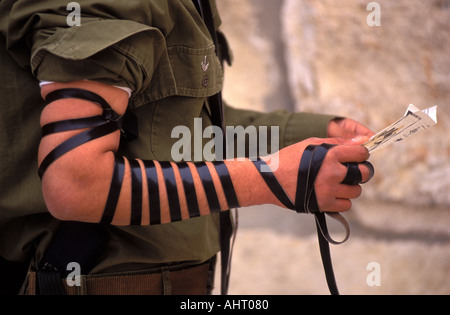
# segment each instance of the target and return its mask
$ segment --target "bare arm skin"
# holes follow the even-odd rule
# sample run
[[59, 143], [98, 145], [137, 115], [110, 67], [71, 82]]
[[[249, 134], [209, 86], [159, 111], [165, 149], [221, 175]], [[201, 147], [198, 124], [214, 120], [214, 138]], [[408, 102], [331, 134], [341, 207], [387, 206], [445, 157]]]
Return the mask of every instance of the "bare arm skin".
[[[47, 206], [52, 215], [61, 220], [100, 223], [111, 182], [114, 165], [114, 157], [119, 145], [120, 133], [118, 131], [89, 142], [67, 153], [51, 165], [42, 178], [42, 188]], [[310, 144], [318, 144], [322, 143], [341, 144], [332, 150], [327, 156], [318, 175], [315, 186], [318, 203], [321, 210], [327, 212], [331, 211], [340, 212], [350, 210], [352, 199], [359, 197], [362, 188], [358, 185], [350, 186], [340, 184], [346, 175], [346, 167], [341, 163], [350, 162], [363, 162], [369, 158], [367, 150], [351, 140], [331, 138], [329, 139], [309, 139], [283, 149], [274, 158], [279, 158], [279, 167], [274, 173], [278, 180], [292, 200], [295, 200], [298, 167], [303, 150]], [[266, 185], [251, 161], [226, 161], [226, 163], [241, 207], [265, 204], [281, 205]], [[42, 112], [41, 121], [42, 125], [58, 121], [101, 114], [101, 108], [90, 102], [77, 99], [63, 99], [49, 104]], [[56, 83], [43, 86], [42, 97], [55, 90], [65, 88], [79, 88], [91, 91], [103, 97], [117, 113], [122, 114], [126, 111], [129, 96], [120, 89], [99, 83], [86, 81], [67, 83]], [[126, 163], [122, 188], [112, 225], [126, 225], [130, 224], [131, 206], [131, 176], [130, 165]], [[49, 152], [61, 143], [84, 130], [77, 130], [48, 135], [43, 138], [40, 145], [38, 159], [40, 164]], [[159, 192], [161, 203], [161, 224], [170, 222], [169, 204], [160, 165], [155, 161], [158, 177], [160, 183]], [[192, 171], [201, 215], [208, 215], [210, 211], [206, 196], [197, 173]], [[228, 205], [219, 178], [213, 167], [208, 163], [222, 210], [228, 210]], [[175, 166], [175, 176], [178, 188], [181, 210], [183, 219], [189, 218], [186, 199], [180, 175]], [[149, 201], [147, 189], [143, 189], [142, 214], [142, 225], [149, 224]], [[340, 121], [337, 127], [330, 122], [331, 136], [339, 136], [339, 130], [345, 129]], [[364, 183], [369, 179], [369, 172], [366, 167], [360, 166]], [[143, 172], [143, 186], [147, 188], [147, 181]]]

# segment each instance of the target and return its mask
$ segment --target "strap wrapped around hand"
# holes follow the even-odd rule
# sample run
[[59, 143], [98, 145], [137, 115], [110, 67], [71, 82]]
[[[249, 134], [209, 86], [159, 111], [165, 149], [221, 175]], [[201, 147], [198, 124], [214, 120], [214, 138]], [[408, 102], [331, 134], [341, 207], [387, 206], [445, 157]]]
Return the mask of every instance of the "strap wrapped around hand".
[[323, 217], [324, 213], [321, 212], [317, 203], [314, 187], [315, 180], [325, 157], [328, 152], [335, 145], [323, 144], [319, 146], [308, 146], [303, 153], [299, 168], [296, 198], [295, 203], [293, 203], [280, 184], [273, 173], [269, 172], [261, 172], [262, 166], [268, 166], [263, 160], [258, 159], [253, 163], [259, 171], [262, 177], [271, 191], [286, 208], [297, 211], [299, 213], [310, 213], [315, 215], [319, 225], [321, 232], [326, 240], [335, 245], [344, 243], [349, 238], [350, 232], [349, 226], [346, 220], [338, 213], [325, 213], [334, 219], [342, 223], [346, 231], [346, 237], [341, 241], [336, 241], [330, 236], [326, 225], [326, 221]]
[[[332, 266], [329, 247], [329, 243], [336, 245], [341, 244], [348, 240], [350, 233], [350, 228], [348, 223], [340, 213], [324, 213], [320, 211], [317, 201], [314, 187], [315, 181], [325, 158], [327, 153], [336, 145], [326, 144], [320, 145], [310, 145], [304, 150], [299, 167], [298, 176], [297, 189], [295, 199], [295, 203], [293, 203], [280, 184], [273, 173], [269, 172], [261, 172], [262, 166], [266, 165], [264, 161], [258, 158], [254, 163], [267, 185], [273, 193], [286, 208], [294, 210], [300, 213], [310, 213], [315, 216], [321, 254], [328, 285], [332, 294], [339, 294], [336, 283]], [[346, 233], [345, 238], [341, 241], [335, 241], [329, 234], [325, 214], [338, 221], [344, 226]], [[359, 168], [358, 163], [347, 163], [348, 173], [342, 184], [353, 185], [360, 184], [362, 180]]]

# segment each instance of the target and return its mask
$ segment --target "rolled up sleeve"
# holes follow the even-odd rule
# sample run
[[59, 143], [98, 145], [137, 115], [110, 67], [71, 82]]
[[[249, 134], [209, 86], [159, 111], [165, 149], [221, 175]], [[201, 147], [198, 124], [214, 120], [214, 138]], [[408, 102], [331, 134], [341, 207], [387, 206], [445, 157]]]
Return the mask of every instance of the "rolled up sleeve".
[[164, 53], [162, 49], [158, 51], [158, 47], [164, 47], [163, 37], [158, 35], [158, 30], [136, 22], [123, 20], [102, 20], [86, 23], [81, 26], [58, 30], [43, 40], [43, 36], [38, 33], [34, 36], [40, 38], [34, 42], [30, 61], [31, 69], [34, 75], [40, 80], [44, 80], [65, 82], [86, 79], [100, 81], [108, 84], [125, 86], [137, 92], [149, 84], [159, 59], [163, 57]]
[[332, 115], [308, 113], [292, 113], [282, 110], [266, 113], [255, 111], [238, 109], [227, 105], [225, 109], [226, 124], [230, 126], [253, 126], [257, 127], [264, 126], [270, 127], [275, 126], [279, 128], [279, 133], [280, 147], [282, 148], [312, 137], [324, 138], [328, 137], [327, 132], [329, 121], [337, 117]]
[[6, 36], [8, 49], [13, 58], [23, 67], [29, 67], [35, 77], [40, 80], [66, 82], [80, 80], [94, 80], [109, 84], [128, 87], [137, 93], [150, 85], [155, 68], [159, 66], [161, 58], [168, 58], [165, 50], [164, 37], [159, 30], [143, 23], [115, 16], [109, 12], [93, 14], [88, 5], [95, 6], [94, 1], [87, 1], [81, 2], [83, 15], [80, 26], [69, 26], [66, 19], [70, 12], [57, 1], [11, 1], [7, 0], [0, 4], [0, 18], [4, 21], [0, 25], [0, 29]]

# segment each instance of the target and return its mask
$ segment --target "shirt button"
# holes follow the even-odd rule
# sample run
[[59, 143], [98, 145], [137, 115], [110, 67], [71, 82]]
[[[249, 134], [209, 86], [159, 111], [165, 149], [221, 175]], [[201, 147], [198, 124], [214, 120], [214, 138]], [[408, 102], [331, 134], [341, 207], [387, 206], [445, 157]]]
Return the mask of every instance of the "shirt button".
[[202, 85], [205, 89], [209, 84], [209, 77], [206, 75], [205, 74], [202, 78]]

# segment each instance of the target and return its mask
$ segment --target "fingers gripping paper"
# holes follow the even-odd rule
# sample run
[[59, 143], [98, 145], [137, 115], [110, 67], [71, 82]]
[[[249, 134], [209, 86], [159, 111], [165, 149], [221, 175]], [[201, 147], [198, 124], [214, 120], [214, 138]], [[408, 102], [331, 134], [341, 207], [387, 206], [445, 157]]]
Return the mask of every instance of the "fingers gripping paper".
[[410, 104], [404, 116], [396, 122], [381, 131], [375, 135], [367, 142], [362, 145], [368, 149], [370, 154], [395, 142], [401, 141], [414, 135], [432, 126], [437, 124], [437, 105], [424, 110], [420, 110], [413, 105]]

